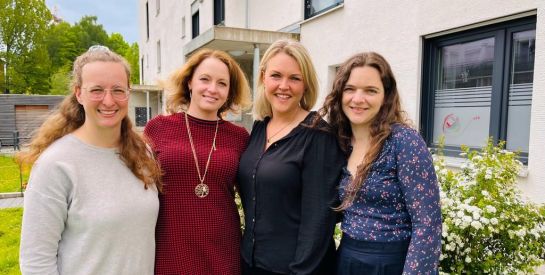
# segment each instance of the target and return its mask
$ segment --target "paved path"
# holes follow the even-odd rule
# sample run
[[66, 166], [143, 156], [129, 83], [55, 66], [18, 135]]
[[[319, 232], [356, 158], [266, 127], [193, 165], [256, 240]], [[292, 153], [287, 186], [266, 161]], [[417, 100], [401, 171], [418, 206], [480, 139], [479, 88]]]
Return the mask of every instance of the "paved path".
[[17, 197], [15, 198], [6, 198], [0, 199], [0, 209], [4, 208], [23, 207], [23, 197]]

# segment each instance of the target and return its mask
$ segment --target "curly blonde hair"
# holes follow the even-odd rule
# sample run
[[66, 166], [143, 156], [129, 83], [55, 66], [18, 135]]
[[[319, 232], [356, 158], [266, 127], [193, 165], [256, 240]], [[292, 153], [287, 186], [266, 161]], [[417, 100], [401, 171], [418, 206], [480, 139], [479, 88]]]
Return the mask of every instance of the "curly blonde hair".
[[[123, 64], [128, 80], [130, 79], [130, 67], [128, 63], [124, 58], [104, 47], [98, 47], [94, 46], [77, 58], [74, 63], [70, 88], [72, 93], [66, 96], [55, 111], [50, 115], [38, 130], [31, 141], [28, 145], [28, 150], [23, 152], [19, 153], [17, 157], [19, 162], [25, 164], [33, 164], [45, 150], [55, 141], [81, 127], [85, 121], [85, 112], [83, 106], [78, 103], [76, 96], [76, 88], [81, 87], [82, 81], [82, 70], [85, 65], [94, 62], [113, 62]], [[138, 178], [143, 181], [145, 188], [155, 185], [161, 191], [161, 170], [148, 149], [146, 144], [140, 135], [133, 130], [133, 126], [128, 116], [125, 116], [121, 123], [121, 133], [119, 149], [119, 155], [122, 160], [133, 173]]]
[[191, 99], [188, 85], [197, 67], [207, 58], [215, 58], [219, 60], [227, 66], [229, 73], [229, 92], [227, 100], [224, 104], [217, 112], [220, 117], [224, 112], [229, 111], [236, 113], [248, 109], [251, 105], [251, 93], [247, 78], [237, 62], [231, 56], [224, 52], [219, 50], [206, 49], [202, 49], [193, 54], [180, 69], [175, 71], [167, 82], [162, 84], [168, 90], [172, 92], [167, 100], [167, 112], [171, 114], [187, 109]]

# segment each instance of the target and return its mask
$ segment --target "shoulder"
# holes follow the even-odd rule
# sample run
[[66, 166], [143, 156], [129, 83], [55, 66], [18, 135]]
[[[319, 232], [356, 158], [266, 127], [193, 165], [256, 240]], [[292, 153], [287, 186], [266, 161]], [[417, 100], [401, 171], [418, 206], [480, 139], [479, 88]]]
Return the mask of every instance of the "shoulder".
[[229, 135], [233, 137], [237, 137], [245, 139], [248, 139], [249, 135], [248, 131], [243, 127], [235, 124], [229, 121], [224, 121], [224, 127], [226, 131]]
[[180, 113], [174, 113], [176, 114], [162, 115], [158, 115], [153, 118], [147, 123], [146, 128], [151, 127], [158, 125], [171, 123], [178, 122], [181, 120], [180, 117]]
[[59, 160], [68, 160], [73, 158], [75, 150], [81, 146], [81, 145], [78, 141], [74, 136], [69, 134], [62, 137], [51, 144], [40, 156], [35, 163], [52, 163]]
[[53, 183], [61, 187], [66, 187], [65, 185], [69, 176], [74, 173], [76, 165], [82, 161], [78, 156], [82, 150], [80, 150], [81, 145], [73, 135], [66, 135], [53, 143], [43, 152], [33, 165], [29, 180], [29, 188], [36, 188], [37, 185], [40, 186], [44, 183]]
[[303, 129], [309, 133], [314, 137], [321, 139], [332, 140], [336, 140], [336, 136], [330, 132], [330, 126], [316, 111], [311, 111], [307, 116], [302, 123]]
[[179, 125], [180, 121], [182, 121], [179, 113], [174, 113], [176, 114], [164, 115], [159, 115], [153, 118], [149, 121], [147, 123], [145, 127], [144, 132], [146, 136], [152, 136], [158, 131], [160, 131], [166, 127], [168, 127], [174, 125]]
[[392, 126], [391, 138], [394, 145], [397, 153], [407, 153], [426, 154], [430, 154], [426, 143], [421, 136], [418, 131], [408, 126], [399, 124], [396, 124]]
[[411, 141], [418, 140], [422, 140], [421, 136], [417, 130], [407, 125], [401, 124], [393, 124], [391, 127], [391, 132], [390, 137], [396, 141], [401, 142]]

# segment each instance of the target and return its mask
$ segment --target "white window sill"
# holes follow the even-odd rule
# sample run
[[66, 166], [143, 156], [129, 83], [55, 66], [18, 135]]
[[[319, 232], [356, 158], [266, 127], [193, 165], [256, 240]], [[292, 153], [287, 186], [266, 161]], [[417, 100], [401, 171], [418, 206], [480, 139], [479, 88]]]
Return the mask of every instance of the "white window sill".
[[301, 24], [304, 24], [311, 21], [315, 19], [323, 16], [327, 14], [331, 13], [344, 7], [344, 2], [340, 4], [339, 5], [324, 12], [313, 16], [301, 22]]
[[[450, 168], [461, 169], [462, 165], [467, 159], [463, 158], [453, 157], [447, 156], [443, 156], [446, 166]], [[519, 172], [517, 176], [525, 178], [528, 176], [528, 168], [525, 164], [523, 166]]]

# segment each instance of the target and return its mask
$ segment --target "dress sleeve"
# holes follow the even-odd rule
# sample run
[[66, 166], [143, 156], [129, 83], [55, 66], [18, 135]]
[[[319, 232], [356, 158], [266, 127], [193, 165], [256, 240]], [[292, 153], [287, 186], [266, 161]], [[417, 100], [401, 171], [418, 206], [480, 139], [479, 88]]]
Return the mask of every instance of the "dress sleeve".
[[312, 140], [308, 141], [308, 147], [303, 156], [303, 164], [301, 173], [302, 179], [301, 222], [298, 234], [295, 256], [289, 267], [292, 274], [311, 274], [319, 265], [324, 258], [329, 247], [332, 242], [332, 238], [336, 221], [336, 212], [332, 209], [335, 205], [337, 194], [337, 187], [344, 159], [336, 140], [333, 136], [317, 130], [317, 132]]
[[394, 134], [396, 141], [396, 150], [397, 172], [406, 206], [411, 219], [412, 227], [411, 239], [404, 267], [403, 274], [437, 274], [438, 270], [439, 258], [441, 250], [441, 234], [442, 226], [438, 184], [430, 152], [427, 148], [425, 143], [418, 133], [412, 130], [404, 130]]
[[20, 250], [20, 267], [23, 275], [30, 274], [59, 274], [57, 263], [58, 248], [67, 218], [70, 198], [71, 183], [70, 178], [61, 164], [44, 161], [41, 163], [36, 163], [32, 170], [29, 181], [29, 185], [25, 193], [23, 218], [22, 223]]

